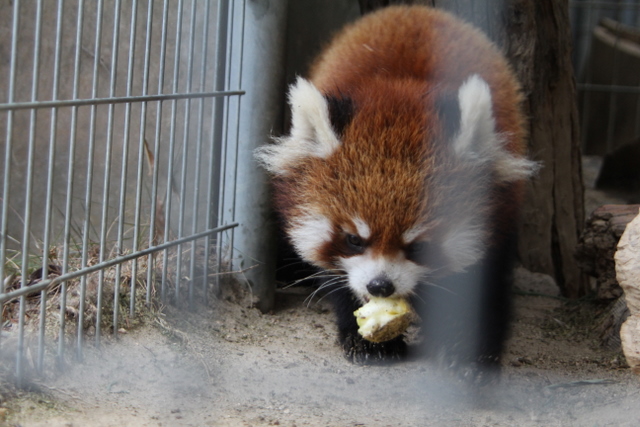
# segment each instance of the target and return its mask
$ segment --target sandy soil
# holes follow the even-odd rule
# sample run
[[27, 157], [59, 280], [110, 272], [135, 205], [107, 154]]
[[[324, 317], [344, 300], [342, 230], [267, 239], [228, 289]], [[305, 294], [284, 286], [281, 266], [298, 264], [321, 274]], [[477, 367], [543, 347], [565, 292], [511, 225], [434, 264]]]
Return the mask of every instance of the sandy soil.
[[550, 296], [558, 294], [552, 279], [518, 269], [517, 313], [500, 383], [475, 393], [462, 385], [452, 373], [439, 371], [427, 360], [414, 360], [387, 366], [355, 366], [343, 358], [336, 343], [332, 315], [325, 301], [305, 303], [309, 289], [294, 289], [278, 294], [278, 308], [268, 315], [248, 307], [250, 296], [236, 290], [210, 306], [191, 313], [170, 308], [158, 322], [119, 336], [118, 342], [106, 342], [100, 350], [88, 348], [83, 364], [36, 383], [41, 392], [21, 393], [6, 403], [8, 410], [5, 425], [39, 426], [369, 426], [640, 426], [640, 379], [627, 369], [620, 354], [599, 349], [594, 322], [602, 308], [587, 302], [568, 304]]

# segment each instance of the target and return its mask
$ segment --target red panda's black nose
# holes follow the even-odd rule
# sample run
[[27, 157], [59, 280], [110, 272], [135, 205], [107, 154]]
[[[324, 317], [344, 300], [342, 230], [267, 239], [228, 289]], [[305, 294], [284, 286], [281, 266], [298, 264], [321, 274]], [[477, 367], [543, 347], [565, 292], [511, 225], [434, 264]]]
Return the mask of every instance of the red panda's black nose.
[[392, 295], [395, 291], [395, 287], [390, 279], [384, 276], [380, 276], [375, 278], [367, 285], [367, 289], [372, 296], [381, 297], [388, 297]]

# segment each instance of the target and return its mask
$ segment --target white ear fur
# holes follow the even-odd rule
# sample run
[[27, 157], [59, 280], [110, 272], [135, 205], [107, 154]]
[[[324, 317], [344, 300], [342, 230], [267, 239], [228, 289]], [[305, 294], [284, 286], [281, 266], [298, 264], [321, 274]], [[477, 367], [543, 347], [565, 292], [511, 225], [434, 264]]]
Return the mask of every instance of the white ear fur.
[[527, 178], [536, 173], [539, 168], [539, 164], [522, 157], [516, 156], [506, 150], [504, 146], [504, 137], [495, 131], [495, 121], [493, 115], [493, 106], [490, 87], [479, 75], [475, 74], [468, 78], [461, 86], [458, 93], [458, 98], [460, 105], [460, 129], [454, 140], [453, 147], [456, 154], [461, 157], [479, 163], [492, 162], [499, 179], [504, 182], [511, 182]]
[[290, 135], [275, 139], [275, 144], [260, 147], [256, 152], [256, 158], [270, 172], [276, 174], [286, 174], [288, 168], [296, 164], [300, 160], [309, 156], [324, 158], [329, 157], [340, 145], [340, 141], [331, 125], [327, 101], [317, 88], [310, 82], [298, 76], [297, 80], [291, 87], [289, 93], [289, 101], [292, 113], [292, 123]]
[[472, 155], [481, 155], [485, 148], [494, 147], [499, 144], [495, 130], [495, 123], [492, 112], [492, 101], [490, 89], [487, 83], [479, 75], [472, 75], [460, 87], [458, 93], [458, 99], [460, 107], [460, 127], [459, 132], [454, 141], [454, 147], [455, 153], [461, 156]]

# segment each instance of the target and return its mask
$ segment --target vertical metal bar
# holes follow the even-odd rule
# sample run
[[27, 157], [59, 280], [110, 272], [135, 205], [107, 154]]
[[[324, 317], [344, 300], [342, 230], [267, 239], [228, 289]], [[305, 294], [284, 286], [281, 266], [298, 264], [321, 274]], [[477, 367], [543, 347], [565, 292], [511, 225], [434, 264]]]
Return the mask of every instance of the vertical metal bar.
[[[212, 126], [210, 146], [207, 194], [209, 198], [206, 209], [207, 228], [214, 228], [218, 223], [218, 208], [219, 204], [222, 157], [222, 136], [225, 98], [217, 97], [213, 100], [212, 115]], [[220, 0], [218, 4], [216, 28], [216, 59], [214, 77], [214, 91], [220, 91], [225, 90], [227, 55], [227, 44], [229, 13], [229, 0]], [[205, 257], [208, 261], [212, 237], [207, 237], [205, 247]], [[216, 273], [219, 273], [220, 259], [220, 250], [217, 251]], [[204, 273], [205, 280], [209, 280], [208, 263], [206, 263]], [[219, 290], [219, 274], [215, 275], [215, 290]], [[220, 242], [220, 236], [216, 236], [216, 241]]]
[[[77, 127], [77, 119], [78, 107], [72, 107], [71, 114], [68, 159], [67, 180], [65, 212], [64, 239], [63, 252], [62, 274], [66, 274], [68, 270], [69, 260], [72, 208], [72, 203], [73, 185], [75, 173], [75, 154]], [[77, 99], [78, 95], [81, 57], [80, 57], [82, 42], [83, 30], [84, 0], [78, 0], [77, 9], [76, 36], [75, 47], [72, 98]], [[60, 307], [60, 323], [58, 343], [58, 363], [62, 364], [64, 357], [65, 339], [67, 281], [61, 282]]]
[[[227, 193], [227, 171], [229, 143], [229, 129], [230, 105], [230, 100], [227, 96], [224, 100], [223, 110], [225, 118], [221, 118], [220, 140], [221, 148], [221, 157], [219, 179], [219, 187], [218, 222], [221, 223], [225, 221], [225, 208]], [[227, 18], [230, 22], [228, 33], [230, 36], [227, 45], [223, 77], [225, 88], [230, 90], [231, 86], [231, 61], [233, 57], [233, 48], [237, 43], [234, 29], [235, 19], [235, 2], [232, 4]], [[223, 240], [222, 235], [219, 235], [216, 242], [217, 260], [216, 292], [219, 292], [219, 281], [223, 256]]]
[[[640, 134], [640, 93], [636, 93], [636, 115], [634, 131], [633, 139], [639, 138]], [[636, 86], [640, 88], [640, 85]]]
[[[3, 263], [0, 269], [0, 290], [4, 291], [4, 263], [6, 259], [6, 251], [8, 212], [10, 192], [13, 130], [13, 111], [8, 109], [5, 143], [5, 149], [3, 183], [0, 237], [0, 259]], [[13, 10], [11, 36], [11, 51], [9, 71], [9, 78], [7, 92], [8, 96], [7, 103], [13, 103], [15, 94], [15, 81], [17, 69], [17, 61], [19, 14], [20, 1], [16, 0], [13, 4]]]
[[[107, 110], [107, 131], [105, 139], [105, 150], [103, 180], [103, 187], [102, 204], [99, 258], [99, 262], [103, 262], [107, 256], [108, 249], [107, 246], [109, 225], [108, 216], [108, 209], [110, 204], [111, 180], [111, 168], [113, 149], [113, 140], [115, 105], [109, 104]], [[114, 7], [114, 18], [112, 38], [111, 62], [109, 90], [108, 96], [111, 97], [115, 96], [117, 80], [118, 55], [119, 47], [119, 34], [121, 5], [120, 0], [116, 0]], [[101, 270], [99, 273], [97, 307], [97, 312], [102, 313], [104, 284], [105, 278], [105, 270]], [[119, 276], [116, 271], [114, 278], [114, 292], [113, 309], [116, 310], [118, 301], [116, 295], [118, 295]], [[96, 345], [99, 346], [101, 339], [101, 324], [96, 324]], [[117, 329], [115, 326], [112, 333], [117, 337]], [[114, 316], [113, 322], [117, 325], [117, 317]]]
[[[230, 162], [230, 142], [231, 98], [225, 98], [224, 113], [222, 136], [222, 151], [220, 185], [220, 196], [218, 220], [224, 222], [232, 219], [226, 218], [227, 214], [226, 209], [227, 197], [231, 198], [235, 196], [234, 192], [229, 190], [234, 186], [228, 186], [228, 166]], [[241, 46], [243, 42], [241, 36], [239, 42], [236, 32], [235, 25], [236, 21], [241, 21], [236, 19], [236, 4], [234, 1], [231, 6], [229, 17], [230, 22], [228, 48], [225, 64], [226, 88], [231, 90], [232, 84], [232, 80], [234, 76], [231, 71], [235, 55], [234, 52], [234, 47]], [[222, 236], [219, 236], [216, 247], [217, 253], [217, 270], [216, 285], [219, 292], [219, 281], [223, 259], [223, 253], [224, 249]], [[230, 261], [233, 254], [232, 242], [230, 240], [228, 254]]]
[[[170, 134], [168, 164], [165, 211], [165, 218], [164, 241], [168, 241], [170, 237], [171, 207], [173, 183], [173, 163], [174, 161], [177, 103], [176, 99], [171, 101], [172, 106], [170, 124]], [[181, 48], [181, 39], [183, 11], [183, 1], [179, 0], [177, 17], [174, 62], [173, 82], [172, 89], [174, 94], [178, 92], [179, 71]], [[168, 250], [164, 250], [163, 256], [162, 295], [164, 300], [168, 270]], [[177, 299], [179, 293], [179, 280], [176, 284], [175, 294]], [[179, 270], [176, 274], [179, 279], [180, 275]]]
[[[43, 244], [42, 279], [44, 280], [48, 277], [49, 263], [49, 257], [50, 235], [52, 204], [56, 145], [57, 121], [58, 108], [51, 109], [51, 121], [50, 126], [46, 199], [44, 212], [45, 214]], [[55, 51], [54, 58], [52, 90], [52, 100], [58, 99], [58, 92], [60, 69], [62, 22], [62, 11], [64, 7], [64, 0], [58, 0], [56, 19]], [[46, 314], [46, 301], [47, 293], [44, 289], [41, 293], [41, 305], [39, 334], [38, 357], [38, 371], [42, 372], [44, 365], [44, 351], [45, 341], [44, 337]]]
[[[635, 122], [633, 139], [640, 137], [640, 93], [636, 93], [636, 115]], [[630, 16], [629, 21], [630, 25], [634, 25], [636, 26], [640, 23], [639, 20], [640, 14], [638, 14], [640, 8], [637, 3], [628, 9]], [[640, 87], [640, 84], [637, 86]]]
[[[588, 126], [588, 118], [591, 107], [591, 100], [592, 94], [591, 90], [587, 89], [584, 91], [581, 109], [581, 131], [582, 145], [583, 149], [587, 149], [587, 138], [586, 138]], [[593, 26], [593, 10], [589, 9], [586, 13], [587, 19], [587, 34], [591, 34]], [[592, 66], [591, 68], [587, 62], [585, 81], [587, 83], [592, 83]]]
[[[156, 216], [158, 207], [157, 200], [158, 191], [159, 167], [158, 167], [160, 151], [161, 125], [162, 119], [163, 103], [158, 101], [156, 113], [156, 123], [154, 135], [154, 161], [152, 167], [152, 184], [150, 213], [149, 246], [153, 246], [156, 235]], [[158, 94], [163, 93], [167, 39], [168, 7], [168, 0], [165, 0], [163, 6], [163, 13], [161, 35], [158, 80]], [[147, 285], [146, 304], [149, 305], [151, 301], [151, 291], [154, 280], [154, 276], [153, 272], [155, 268], [154, 264], [155, 254], [150, 254], [148, 258]], [[161, 291], [161, 297], [164, 301], [164, 282], [163, 280]]]
[[[31, 217], [32, 195], [34, 170], [34, 162], [36, 138], [36, 128], [37, 114], [35, 108], [30, 111], [29, 127], [27, 172], [27, 178], [25, 192], [25, 203], [23, 223], [22, 250], [21, 283], [21, 288], [26, 286], [28, 278]], [[34, 33], [34, 46], [32, 70], [32, 85], [31, 100], [36, 102], [38, 95], [38, 86], [40, 62], [40, 49], [42, 4], [40, 0], [36, 4], [35, 30]], [[24, 371], [23, 361], [24, 347], [24, 321], [26, 306], [26, 296], [23, 295], [20, 299], [19, 330], [17, 364], [17, 373], [18, 381], [22, 382]]]
[[[609, 102], [607, 126], [606, 141], [606, 154], [610, 153], [617, 147], [614, 147], [615, 119], [617, 111], [617, 101], [618, 97], [616, 91], [609, 91]], [[611, 85], [617, 85], [619, 74], [619, 62], [620, 53], [618, 47], [620, 40], [620, 36], [616, 34], [613, 49], [613, 55], [614, 55], [611, 66], [612, 68], [612, 78]]]
[[[2, 198], [2, 214], [0, 233], [0, 259], [3, 263], [0, 267], [0, 290], [5, 291], [4, 286], [4, 272], [6, 256], [8, 213], [10, 190], [11, 165], [12, 155], [13, 123], [13, 110], [8, 110], [7, 115], [4, 167]], [[19, 17], [20, 0], [16, 0], [13, 4], [12, 26], [11, 33], [11, 53], [9, 71], [9, 79], [7, 91], [8, 95], [7, 103], [13, 103], [15, 94], [15, 81], [17, 69], [17, 64]], [[2, 328], [0, 324], [0, 333]]]
[[[200, 181], [201, 167], [202, 147], [204, 143], [203, 127], [204, 113], [204, 99], [199, 99], [198, 104], [197, 129], [196, 168], [194, 173], [195, 177], [194, 195], [192, 209], [193, 215], [191, 234], [196, 234], [198, 228], [200, 193]], [[203, 25], [202, 43], [200, 55], [202, 59], [199, 84], [199, 90], [204, 92], [206, 83], [206, 71], [208, 60], [209, 16], [210, 18], [210, 1], [207, 1], [204, 14]], [[196, 241], [191, 242], [191, 251], [192, 253], [190, 271], [191, 283], [189, 290], [189, 306], [193, 308], [194, 288], [194, 284], [196, 272]], [[204, 249], [203, 270], [207, 272], [209, 259], [208, 254], [208, 249]], [[203, 284], [203, 289], [205, 292], [208, 283], [206, 273], [202, 278]], [[210, 198], [210, 193], [206, 195]], [[214, 161], [210, 158], [210, 162]]]
[[[120, 190], [117, 239], [117, 256], [123, 255], [124, 250], [124, 232], [127, 176], [128, 168], [128, 158], [130, 139], [131, 103], [127, 102], [125, 107], [121, 167]], [[126, 97], [131, 96], [133, 80], [133, 69], [135, 57], [135, 44], [137, 13], [137, 1], [131, 2], [131, 16], [129, 45], [128, 66], [126, 85]], [[121, 270], [122, 264], [116, 264], [115, 272], [114, 295], [114, 305], [113, 324], [114, 336], [117, 337], [118, 323], [119, 290], [121, 279]], [[133, 293], [135, 277], [131, 277], [131, 293]]]
[[[108, 212], [111, 178], [111, 172], [110, 167], [112, 159], [113, 146], [114, 120], [115, 108], [114, 104], [108, 104], [107, 123], [107, 128], [105, 152], [102, 209], [101, 231], [100, 242], [100, 262], [104, 261], [107, 251], [106, 246], [108, 226]], [[117, 78], [120, 26], [121, 4], [121, 0], [116, 0], [114, 6], [114, 16], [112, 40], [110, 84], [108, 97], [115, 96]], [[114, 315], [113, 324], [117, 326], [117, 314], [119, 278], [117, 275], [114, 279], [114, 296], [113, 305]], [[100, 279], [98, 289], [98, 312], [101, 312], [102, 307], [103, 289], [103, 283]], [[113, 334], [117, 337], [117, 327], [114, 326]], [[100, 344], [99, 334], [97, 333], [96, 344]], [[101, 270], [101, 280], [105, 271]]]
[[[96, 132], [96, 123], [97, 106], [92, 104], [90, 113], [89, 136], [87, 159], [86, 188], [85, 191], [85, 216], [83, 228], [82, 245], [82, 266], [85, 267], [88, 263], [89, 237], [91, 225], [91, 200], [93, 177], [93, 169]], [[94, 98], [97, 96], [100, 61], [100, 49], [102, 34], [103, 0], [98, 0], [96, 7], [96, 25], [94, 51], [93, 75], [91, 97]], [[83, 335], [82, 331], [83, 325], [86, 290], [86, 274], [81, 277], [80, 290], [80, 297], [76, 352], [79, 359], [83, 357], [82, 353]], [[101, 290], [99, 288], [98, 299], [98, 317], [96, 320], [96, 341], [99, 342], [100, 336]]]
[[[187, 172], [189, 168], [189, 158], [190, 146], [189, 142], [190, 126], [190, 119], [191, 99], [186, 99], [184, 103], [184, 113], [183, 140], [182, 145], [183, 149], [181, 178], [180, 185], [180, 200], [178, 226], [178, 238], [184, 237], [184, 229], [187, 189]], [[196, 1], [192, 0], [191, 6], [190, 23], [190, 37], [188, 43], [188, 49], [186, 79], [186, 92], [191, 92], [192, 88], [193, 72], [193, 59], [196, 29], [195, 28], [196, 6]], [[179, 284], [182, 267], [182, 245], [178, 245], [177, 250], [177, 275], [176, 279]], [[188, 296], [192, 295], [193, 277], [190, 277], [189, 284]], [[195, 250], [191, 254], [191, 259], [195, 258]], [[178, 294], [176, 291], [176, 303], [178, 303]], [[195, 212], [192, 214], [197, 217]]]
[[[237, 97], [237, 106], [235, 118], [236, 122], [235, 137], [235, 156], [233, 168], [233, 178], [231, 215], [232, 215], [231, 221], [235, 223], [236, 217], [236, 212], [238, 188], [238, 171], [240, 142], [240, 124], [242, 97]], [[240, 32], [241, 36], [240, 49], [238, 60], [239, 67], [238, 76], [238, 88], [242, 88], [243, 82], [244, 59], [245, 35], [246, 9], [246, 1], [242, 2], [241, 28]], [[233, 252], [234, 247], [235, 230], [231, 230], [230, 247]]]
[[264, 171], [256, 167], [253, 161], [253, 150], [270, 131], [279, 123], [283, 77], [284, 35], [284, 22], [286, 14], [286, 0], [274, 0], [269, 3], [269, 10], [262, 14], [258, 13], [258, 4], [254, 2], [246, 2], [247, 12], [242, 15], [245, 21], [243, 25], [244, 49], [240, 56], [242, 62], [241, 83], [246, 95], [239, 99], [241, 123], [236, 128], [239, 133], [238, 138], [242, 143], [235, 148], [238, 155], [232, 177], [235, 181], [233, 187], [238, 195], [233, 205], [232, 214], [241, 225], [239, 230], [232, 234], [234, 253], [233, 259], [236, 268], [245, 268], [256, 263], [260, 267], [247, 272], [244, 276], [258, 300], [257, 307], [264, 311], [271, 309], [274, 300], [275, 256], [273, 249], [274, 229], [269, 220], [269, 205], [267, 181]]
[[[227, 132], [231, 130], [235, 132], [233, 140], [233, 148], [230, 177], [231, 183], [225, 183], [223, 189], [226, 193], [228, 186], [231, 194], [229, 197], [231, 205], [229, 208], [230, 221], [234, 222], [236, 217], [236, 211], [238, 188], [238, 159], [240, 147], [239, 142], [240, 123], [242, 98], [238, 97], [235, 101], [235, 113], [233, 117], [235, 121], [235, 129], [230, 129], [229, 116], [227, 118]], [[246, 11], [246, 2], [243, 0], [239, 20], [241, 24], [239, 31], [240, 37], [240, 41], [232, 41], [232, 45], [238, 43], [239, 48], [239, 52], [236, 59], [230, 56], [229, 65], [229, 74], [230, 78], [237, 75], [237, 88], [243, 87], [242, 76], [244, 68], [245, 29]], [[229, 255], [232, 259], [235, 248], [235, 230], [230, 230], [229, 237]], [[230, 138], [227, 133], [225, 140], [228, 148]], [[225, 175], [227, 174], [225, 164]], [[231, 80], [228, 86], [231, 87]], [[227, 156], [227, 162], [229, 161]]]
[[[136, 181], [136, 200], [134, 216], [134, 236], [132, 246], [133, 253], [138, 250], [138, 242], [140, 230], [141, 203], [142, 197], [142, 186], [144, 157], [145, 137], [147, 102], [143, 102], [141, 106], [140, 121], [140, 128], [138, 146], [138, 159]], [[153, 5], [151, 0], [148, 0], [147, 5], [146, 36], [145, 41], [145, 49], [143, 71], [142, 95], [147, 95], [148, 93], [152, 29]], [[135, 312], [136, 287], [136, 282], [134, 279], [131, 284], [130, 312], [130, 316], [134, 316]], [[132, 262], [132, 278], [137, 277], [137, 259]], [[149, 271], [153, 268], [150, 261], [147, 266]], [[147, 281], [147, 287], [151, 288], [151, 281]]]

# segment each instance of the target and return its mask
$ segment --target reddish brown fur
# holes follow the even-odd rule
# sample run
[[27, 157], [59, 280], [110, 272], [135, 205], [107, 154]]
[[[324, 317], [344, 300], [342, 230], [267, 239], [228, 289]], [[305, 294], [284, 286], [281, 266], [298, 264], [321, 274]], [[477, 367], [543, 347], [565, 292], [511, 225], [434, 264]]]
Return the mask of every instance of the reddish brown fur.
[[[289, 174], [276, 178], [277, 204], [286, 219], [300, 215], [299, 206], [317, 205], [336, 227], [356, 228], [350, 221], [360, 215], [372, 230], [371, 247], [374, 253], [392, 255], [403, 248], [402, 234], [424, 218], [430, 219], [433, 231], [437, 229], [435, 210], [442, 201], [443, 193], [428, 190], [446, 185], [442, 176], [459, 178], [462, 182], [477, 179], [472, 173], [459, 167], [448, 151], [436, 143], [443, 134], [434, 103], [446, 92], [456, 94], [462, 83], [471, 75], [478, 74], [489, 84], [492, 93], [497, 131], [507, 136], [507, 149], [521, 156], [525, 150], [525, 132], [520, 106], [521, 100], [520, 89], [509, 67], [496, 48], [482, 33], [438, 10], [417, 6], [413, 7], [392, 7], [367, 16], [340, 33], [312, 66], [310, 80], [324, 95], [351, 98], [355, 106], [355, 115], [342, 136], [342, 146], [328, 159], [312, 157], [302, 160]], [[489, 214], [497, 228], [488, 237], [488, 244], [494, 243], [510, 230], [522, 192], [522, 184], [516, 183], [499, 187], [491, 186], [489, 197], [493, 202]], [[330, 242], [320, 249], [323, 267], [335, 268], [336, 243]], [[462, 186], [447, 203], [454, 207], [477, 195], [466, 193]], [[443, 236], [430, 234], [429, 240], [437, 243]]]
[[379, 77], [414, 81], [422, 85], [421, 91], [415, 94], [446, 91], [457, 91], [463, 81], [473, 74], [479, 74], [491, 87], [494, 102], [497, 130], [511, 135], [509, 149], [516, 153], [524, 154], [524, 140], [525, 132], [520, 108], [521, 100], [520, 88], [509, 66], [494, 45], [478, 29], [454, 19], [451, 15], [438, 10], [419, 6], [409, 7], [391, 7], [365, 17], [356, 24], [344, 29], [317, 59], [310, 72], [310, 79], [321, 92], [337, 96], [347, 88], [363, 88], [367, 96], [371, 96], [373, 91], [367, 90], [375, 86]]

